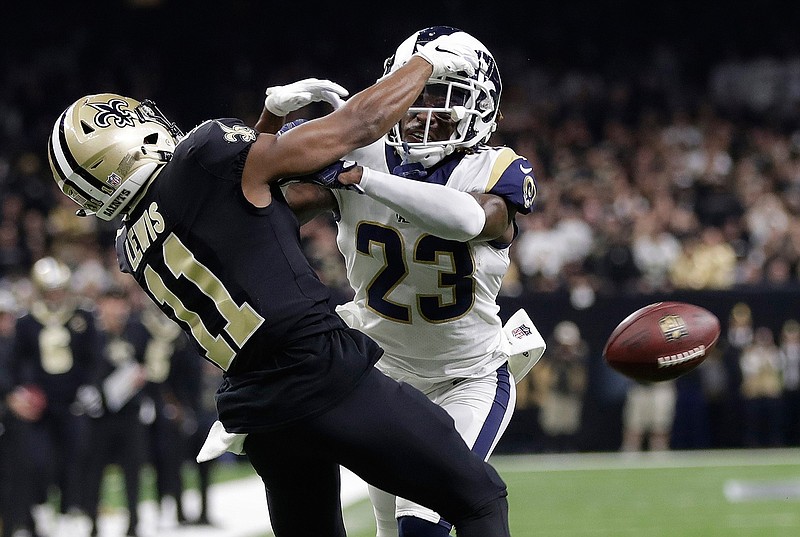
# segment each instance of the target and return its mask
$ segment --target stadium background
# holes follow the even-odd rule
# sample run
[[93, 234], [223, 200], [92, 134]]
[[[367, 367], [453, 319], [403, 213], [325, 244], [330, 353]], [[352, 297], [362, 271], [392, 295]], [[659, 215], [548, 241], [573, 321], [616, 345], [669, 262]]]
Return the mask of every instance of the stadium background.
[[[745, 4], [619, 1], [530, 3], [446, 1], [426, 4], [398, 3], [367, 7], [341, 3], [293, 2], [130, 0], [126, 1], [30, 2], [6, 8], [0, 27], [0, 190], [2, 201], [1, 283], [12, 287], [24, 278], [31, 263], [45, 252], [56, 252], [77, 268], [88, 257], [114, 269], [108, 250], [114, 226], [70, 218], [73, 208], [53, 189], [44, 147], [54, 119], [75, 97], [91, 92], [112, 91], [153, 100], [186, 130], [208, 117], [235, 116], [255, 121], [265, 87], [311, 76], [334, 79], [355, 92], [380, 77], [383, 61], [412, 30], [437, 23], [461, 27], [483, 40], [498, 60], [505, 85], [502, 107], [505, 117], [493, 143], [507, 143], [536, 162], [541, 218], [523, 221], [521, 239], [559, 230], [566, 221], [576, 223], [575, 245], [586, 250], [582, 257], [565, 260], [563, 252], [546, 252], [560, 262], [554, 268], [532, 252], [515, 252], [515, 269], [500, 301], [505, 317], [524, 305], [548, 339], [560, 320], [574, 320], [587, 344], [589, 380], [580, 435], [570, 447], [585, 451], [619, 449], [621, 406], [630, 383], [603, 367], [600, 354], [605, 336], [630, 310], [655, 300], [681, 299], [706, 305], [722, 319], [724, 330], [733, 305], [747, 302], [756, 324], [771, 327], [777, 339], [784, 321], [799, 316], [800, 202], [800, 45], [797, 32], [800, 4], [773, 1]], [[632, 178], [634, 204], [649, 196], [647, 177], [637, 184], [637, 166], [644, 166], [653, 139], [671, 128], [691, 136], [721, 135], [727, 167], [711, 179], [701, 170], [684, 185], [666, 172], [652, 176], [670, 181], [674, 214], [696, 218], [696, 226], [666, 225], [685, 250], [710, 227], [726, 231], [719, 241], [733, 249], [732, 265], [693, 280], [672, 278], [667, 270], [650, 278], [632, 258], [636, 217], [608, 222], [596, 215], [616, 210], [623, 199], [608, 199], [601, 190], [610, 184], [606, 167], [622, 167]], [[744, 440], [714, 437], [701, 372], [683, 379], [676, 423], [687, 426], [675, 443], [676, 448], [735, 447]], [[332, 239], [332, 223], [320, 220], [303, 231], [309, 255], [340, 301], [349, 295]], [[760, 205], [746, 196], [747, 172], [778, 202], [761, 213], [784, 215], [779, 238], [761, 238], [747, 215]], [[523, 410], [501, 451], [542, 451], [534, 414]], [[702, 140], [682, 149], [682, 157], [705, 147]], [[524, 259], [543, 264], [535, 271]], [[727, 274], [721, 282], [708, 276]]]

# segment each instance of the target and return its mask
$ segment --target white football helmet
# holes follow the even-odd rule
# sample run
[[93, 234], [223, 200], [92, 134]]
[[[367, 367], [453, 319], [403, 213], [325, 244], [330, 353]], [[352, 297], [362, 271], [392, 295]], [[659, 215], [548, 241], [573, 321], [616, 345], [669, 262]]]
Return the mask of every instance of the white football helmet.
[[141, 101], [115, 94], [98, 94], [84, 97], [72, 104], [57, 120], [48, 142], [49, 161], [55, 179], [62, 191], [82, 207], [78, 214], [84, 216], [92, 213], [102, 220], [109, 221], [124, 213], [143, 186], [147, 185], [171, 158], [176, 144], [182, 133], [175, 124], [167, 120], [152, 101]]
[[[481, 42], [466, 32], [447, 26], [435, 26], [416, 32], [400, 44], [396, 51], [384, 64], [384, 76], [393, 72], [409, 60], [419, 47], [443, 35], [457, 35], [477, 51], [480, 64], [474, 75], [469, 77], [463, 74], [449, 74], [443, 77], [429, 79], [425, 91], [408, 111], [413, 114], [427, 114], [427, 123], [420, 141], [403, 140], [400, 123], [396, 125], [386, 136], [386, 143], [393, 147], [406, 162], [420, 162], [426, 167], [434, 165], [458, 149], [473, 147], [487, 141], [496, 128], [502, 85], [499, 73], [493, 56]], [[449, 140], [437, 141], [429, 139], [431, 118], [434, 114], [446, 121], [457, 123]]]

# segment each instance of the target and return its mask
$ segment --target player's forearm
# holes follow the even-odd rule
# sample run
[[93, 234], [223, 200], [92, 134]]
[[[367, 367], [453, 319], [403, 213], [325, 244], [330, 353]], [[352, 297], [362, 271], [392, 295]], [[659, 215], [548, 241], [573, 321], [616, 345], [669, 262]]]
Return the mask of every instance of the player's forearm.
[[417, 57], [412, 57], [403, 67], [352, 97], [335, 114], [341, 115], [350, 114], [354, 128], [346, 135], [352, 137], [350, 141], [353, 149], [367, 145], [378, 139], [400, 120], [422, 91], [432, 71], [431, 63]]
[[274, 134], [283, 126], [284, 118], [277, 116], [271, 112], [265, 107], [254, 127], [257, 132], [262, 133]]
[[437, 236], [451, 240], [468, 241], [480, 235], [486, 222], [486, 215], [483, 208], [471, 194], [440, 185], [416, 181], [395, 176], [369, 169], [363, 168], [359, 184], [366, 194], [393, 209], [415, 225]]

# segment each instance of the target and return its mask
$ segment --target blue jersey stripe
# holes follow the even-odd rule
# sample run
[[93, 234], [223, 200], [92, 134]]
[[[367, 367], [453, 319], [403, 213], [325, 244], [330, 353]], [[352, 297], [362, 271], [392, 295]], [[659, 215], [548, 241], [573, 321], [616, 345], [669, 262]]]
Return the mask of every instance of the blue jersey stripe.
[[509, 405], [511, 391], [510, 380], [510, 376], [507, 362], [497, 369], [497, 383], [494, 401], [482, 428], [472, 448], [473, 452], [486, 459], [492, 446], [500, 433], [500, 429]]

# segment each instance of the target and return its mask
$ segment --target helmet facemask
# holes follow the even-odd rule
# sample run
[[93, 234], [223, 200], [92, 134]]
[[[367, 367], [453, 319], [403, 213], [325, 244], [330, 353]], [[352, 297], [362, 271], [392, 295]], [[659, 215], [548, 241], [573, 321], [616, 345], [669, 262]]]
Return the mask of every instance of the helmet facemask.
[[[418, 162], [429, 168], [457, 150], [466, 150], [487, 142], [496, 127], [500, 96], [502, 90], [500, 77], [493, 57], [482, 43], [465, 32], [449, 27], [434, 27], [418, 32], [405, 40], [385, 63], [385, 74], [392, 72], [407, 61], [420, 46], [442, 35], [458, 34], [475, 49], [481, 62], [473, 77], [459, 74], [429, 79], [424, 91], [410, 109], [408, 115], [386, 135], [386, 143], [394, 148], [405, 162]], [[410, 133], [405, 127], [414, 115], [425, 126]], [[444, 124], [452, 124], [454, 128], [447, 139], [436, 134]]]

